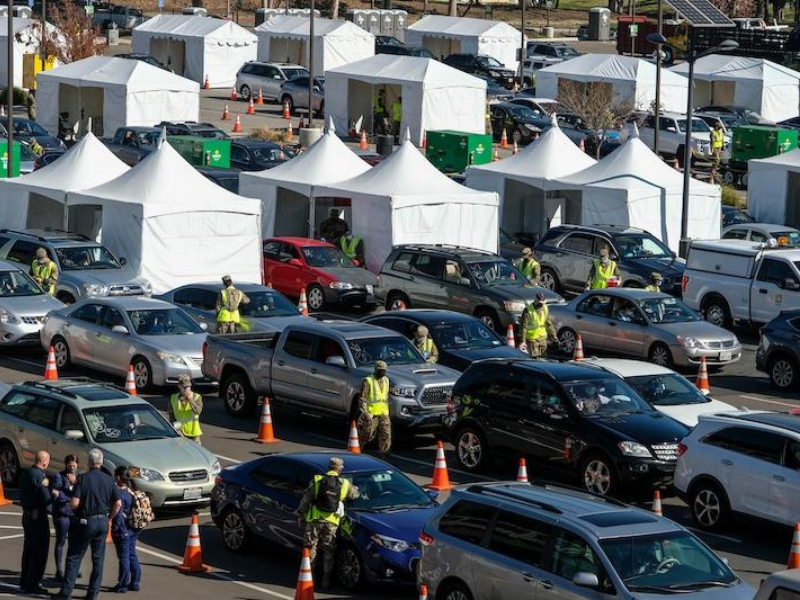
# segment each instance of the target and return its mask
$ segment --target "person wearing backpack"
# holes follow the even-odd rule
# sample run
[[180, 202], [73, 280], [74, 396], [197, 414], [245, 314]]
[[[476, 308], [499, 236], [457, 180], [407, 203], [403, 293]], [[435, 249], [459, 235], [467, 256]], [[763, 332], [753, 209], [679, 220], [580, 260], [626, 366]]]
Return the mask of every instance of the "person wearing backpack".
[[336, 545], [336, 536], [339, 525], [344, 514], [344, 501], [359, 498], [358, 489], [348, 480], [341, 477], [344, 467], [344, 461], [337, 457], [330, 457], [329, 470], [323, 475], [315, 475], [302, 497], [297, 513], [299, 523], [305, 526], [304, 539], [304, 547], [309, 549], [313, 569], [318, 549], [323, 552], [323, 570], [322, 587], [326, 588], [330, 587], [330, 577], [333, 570]]
[[136, 495], [140, 493], [136, 491], [128, 467], [120, 466], [115, 469], [115, 480], [122, 505], [120, 510], [115, 516], [112, 522], [111, 535], [116, 551], [119, 563], [117, 584], [110, 589], [114, 593], [124, 593], [128, 591], [139, 591], [140, 587], [141, 571], [136, 546], [141, 529], [134, 529], [131, 525], [131, 514], [135, 507]]

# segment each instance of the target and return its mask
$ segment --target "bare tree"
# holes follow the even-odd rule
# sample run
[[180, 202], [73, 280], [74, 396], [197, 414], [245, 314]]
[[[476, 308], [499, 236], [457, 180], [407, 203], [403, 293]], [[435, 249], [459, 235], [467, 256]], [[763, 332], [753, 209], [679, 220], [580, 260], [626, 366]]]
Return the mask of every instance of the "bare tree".
[[608, 131], [617, 127], [633, 111], [634, 107], [631, 103], [620, 99], [615, 96], [612, 84], [604, 82], [581, 82], [569, 80], [559, 80], [558, 89], [558, 99], [559, 105], [564, 111], [575, 114], [582, 119], [585, 127], [593, 132], [592, 136], [596, 157], [599, 159], [600, 145]]
[[55, 31], [50, 32], [45, 40], [46, 54], [55, 55], [60, 63], [68, 63], [97, 55], [102, 55], [106, 45], [105, 39], [101, 37], [99, 27], [93, 24], [92, 17], [86, 13], [82, 6], [74, 2], [64, 2], [55, 6], [48, 3], [50, 21], [55, 26]]
[[457, 7], [458, 0], [449, 0], [448, 9], [448, 15], [451, 16], [458, 16], [458, 12]]

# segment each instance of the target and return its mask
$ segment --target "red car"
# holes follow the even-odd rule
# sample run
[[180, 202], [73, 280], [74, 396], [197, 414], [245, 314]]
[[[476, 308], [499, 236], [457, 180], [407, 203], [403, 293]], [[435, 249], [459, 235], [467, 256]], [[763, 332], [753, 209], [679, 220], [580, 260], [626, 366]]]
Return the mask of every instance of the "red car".
[[317, 311], [327, 307], [356, 306], [371, 308], [378, 303], [374, 293], [378, 280], [375, 274], [354, 264], [341, 250], [329, 243], [312, 239], [295, 237], [274, 237], [263, 242], [263, 267], [264, 281], [272, 284], [273, 288], [290, 297], [298, 297], [305, 287], [309, 310]]

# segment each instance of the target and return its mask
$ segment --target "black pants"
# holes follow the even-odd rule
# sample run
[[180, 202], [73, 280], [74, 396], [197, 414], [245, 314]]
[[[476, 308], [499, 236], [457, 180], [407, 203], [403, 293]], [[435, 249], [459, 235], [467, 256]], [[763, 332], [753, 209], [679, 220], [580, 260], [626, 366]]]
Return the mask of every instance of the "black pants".
[[24, 535], [24, 541], [21, 566], [20, 587], [23, 592], [40, 587], [43, 579], [49, 552], [50, 539], [48, 514], [44, 511], [24, 511], [22, 520]]
[[87, 550], [91, 545], [92, 557], [92, 570], [87, 590], [87, 596], [99, 593], [102, 580], [104, 559], [108, 526], [108, 518], [103, 515], [87, 518], [85, 524], [77, 519], [70, 530], [69, 535], [65, 577], [60, 593], [65, 596], [71, 596], [74, 588], [81, 562]]

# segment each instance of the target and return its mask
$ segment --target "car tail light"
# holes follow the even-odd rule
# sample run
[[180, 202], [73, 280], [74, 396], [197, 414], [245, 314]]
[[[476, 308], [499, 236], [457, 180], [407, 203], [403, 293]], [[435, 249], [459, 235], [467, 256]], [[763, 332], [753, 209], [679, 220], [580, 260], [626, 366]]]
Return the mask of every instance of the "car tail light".
[[684, 455], [688, 449], [688, 448], [685, 444], [681, 443], [679, 443], [677, 447], [677, 456], [680, 457]]
[[685, 293], [689, 280], [689, 276], [683, 275], [681, 281], [681, 287], [682, 293]]
[[421, 544], [425, 547], [429, 547], [433, 545], [434, 541], [434, 537], [422, 531], [419, 536], [419, 540]]
[[202, 355], [205, 361], [208, 346], [208, 342], [204, 342], [202, 346]]

